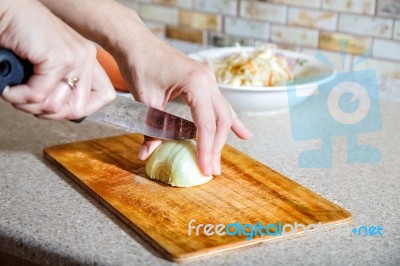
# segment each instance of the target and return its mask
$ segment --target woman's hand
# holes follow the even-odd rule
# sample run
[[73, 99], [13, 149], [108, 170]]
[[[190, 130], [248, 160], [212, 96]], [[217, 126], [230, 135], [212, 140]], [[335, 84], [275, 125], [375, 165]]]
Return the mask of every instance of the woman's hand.
[[[11, 50], [22, 58], [27, 59], [34, 65], [34, 72], [26, 84], [6, 88], [1, 97], [18, 109], [33, 114], [38, 117], [49, 119], [78, 119], [94, 112], [115, 97], [115, 91], [104, 71], [96, 60], [96, 50], [93, 44], [81, 36], [54, 15], [45, 7], [37, 1], [31, 0], [4, 0], [0, 5], [1, 18], [0, 23], [0, 46]], [[75, 87], [67, 84], [67, 79], [78, 77]]]
[[[203, 173], [207, 175], [217, 175], [221, 174], [220, 162], [222, 149], [226, 141], [227, 135], [231, 129], [239, 138], [246, 139], [250, 137], [250, 133], [242, 124], [228, 102], [219, 90], [212, 70], [172, 48], [157, 38], [153, 34], [143, 27], [142, 29], [136, 29], [134, 37], [127, 37], [119, 43], [119, 49], [114, 51], [114, 55], [122, 73], [136, 100], [156, 108], [164, 110], [167, 102], [181, 95], [190, 107], [193, 119], [198, 129], [197, 134], [198, 163]], [[159, 140], [146, 138], [139, 155], [139, 159], [146, 159], [159, 144]]]
[[[136, 100], [160, 109], [165, 109], [166, 103], [181, 94], [190, 107], [193, 119], [198, 129], [197, 135], [198, 159], [199, 166], [204, 174], [220, 174], [220, 161], [221, 151], [227, 137], [228, 132], [232, 129], [239, 138], [246, 139], [250, 137], [250, 133], [241, 123], [227, 101], [219, 91], [212, 71], [205, 66], [189, 58], [166, 44], [157, 38], [147, 29], [134, 11], [110, 0], [87, 0], [83, 1], [69, 0], [58, 1], [50, 0], [40, 0], [56, 14], [83, 35], [97, 42], [113, 55], [117, 62], [122, 73]], [[139, 156], [142, 160], [148, 157], [160, 142], [146, 138]]]

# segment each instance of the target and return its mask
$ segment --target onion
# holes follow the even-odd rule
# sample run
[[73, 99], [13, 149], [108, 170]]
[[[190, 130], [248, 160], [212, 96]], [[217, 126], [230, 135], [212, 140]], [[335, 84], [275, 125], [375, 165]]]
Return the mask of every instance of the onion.
[[168, 141], [164, 141], [151, 155], [146, 164], [146, 173], [151, 179], [155, 179], [172, 186], [183, 187], [189, 187], [201, 185], [210, 181], [214, 176], [207, 176], [203, 175], [198, 166], [196, 159], [196, 142], [193, 140], [170, 140]]

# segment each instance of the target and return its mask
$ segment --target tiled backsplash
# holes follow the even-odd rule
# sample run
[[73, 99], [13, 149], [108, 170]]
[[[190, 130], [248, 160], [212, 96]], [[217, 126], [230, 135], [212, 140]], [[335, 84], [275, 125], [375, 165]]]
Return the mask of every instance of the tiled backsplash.
[[313, 55], [320, 49], [329, 58], [341, 68], [341, 61], [339, 40], [347, 41], [347, 57], [345, 63], [345, 69], [351, 68], [352, 62], [361, 54], [370, 53], [372, 59], [367, 60], [359, 66], [374, 67], [380, 76], [386, 78], [400, 78], [400, 0], [261, 0], [257, 1], [247, 0], [118, 0], [122, 3], [136, 10], [141, 17], [156, 34], [167, 37], [196, 43], [220, 46], [230, 46], [236, 43], [244, 45], [256, 45], [268, 42], [287, 48], [294, 49]]

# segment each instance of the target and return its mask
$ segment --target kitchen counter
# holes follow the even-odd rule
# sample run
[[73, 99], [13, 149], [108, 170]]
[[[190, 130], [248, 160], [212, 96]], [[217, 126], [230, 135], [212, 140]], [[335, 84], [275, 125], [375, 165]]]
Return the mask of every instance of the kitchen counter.
[[[380, 102], [383, 127], [381, 131], [360, 135], [360, 142], [370, 144], [380, 149], [383, 158], [379, 164], [346, 164], [346, 139], [341, 137], [333, 139], [333, 167], [325, 169], [312, 169], [298, 168], [297, 157], [303, 151], [318, 147], [319, 141], [294, 141], [291, 134], [289, 112], [283, 112], [273, 115], [252, 116], [240, 113], [242, 120], [255, 135], [250, 141], [241, 141], [230, 134], [228, 143], [294, 180], [350, 211], [353, 215], [354, 222], [331, 231], [312, 234], [254, 246], [184, 264], [193, 265], [285, 265], [289, 264], [326, 265], [382, 265], [400, 265], [400, 158], [400, 110], [399, 97], [388, 96]], [[79, 124], [62, 121], [45, 121], [36, 119], [30, 115], [15, 110], [5, 102], [0, 101], [0, 251], [44, 265], [65, 264], [130, 265], [167, 265], [171, 264], [127, 226], [63, 173], [43, 158], [42, 151], [45, 147], [58, 144], [128, 133], [125, 130], [89, 121]], [[382, 226], [383, 236], [359, 236], [352, 233], [352, 229], [362, 226]], [[179, 102], [171, 102], [167, 110], [186, 117], [190, 117], [187, 106]], [[379, 89], [385, 93], [397, 93], [399, 81], [383, 81]], [[185, 51], [192, 51], [194, 47], [180, 47]]]

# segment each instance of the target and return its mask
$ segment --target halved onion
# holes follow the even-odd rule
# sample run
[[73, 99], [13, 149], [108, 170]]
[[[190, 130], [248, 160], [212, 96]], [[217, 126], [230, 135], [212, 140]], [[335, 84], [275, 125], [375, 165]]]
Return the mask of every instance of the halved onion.
[[172, 186], [183, 187], [190, 187], [204, 184], [210, 181], [214, 176], [206, 176], [201, 173], [196, 160], [196, 142], [193, 140], [169, 140], [163, 142], [151, 155], [146, 164], [146, 173], [150, 178], [155, 179]]

